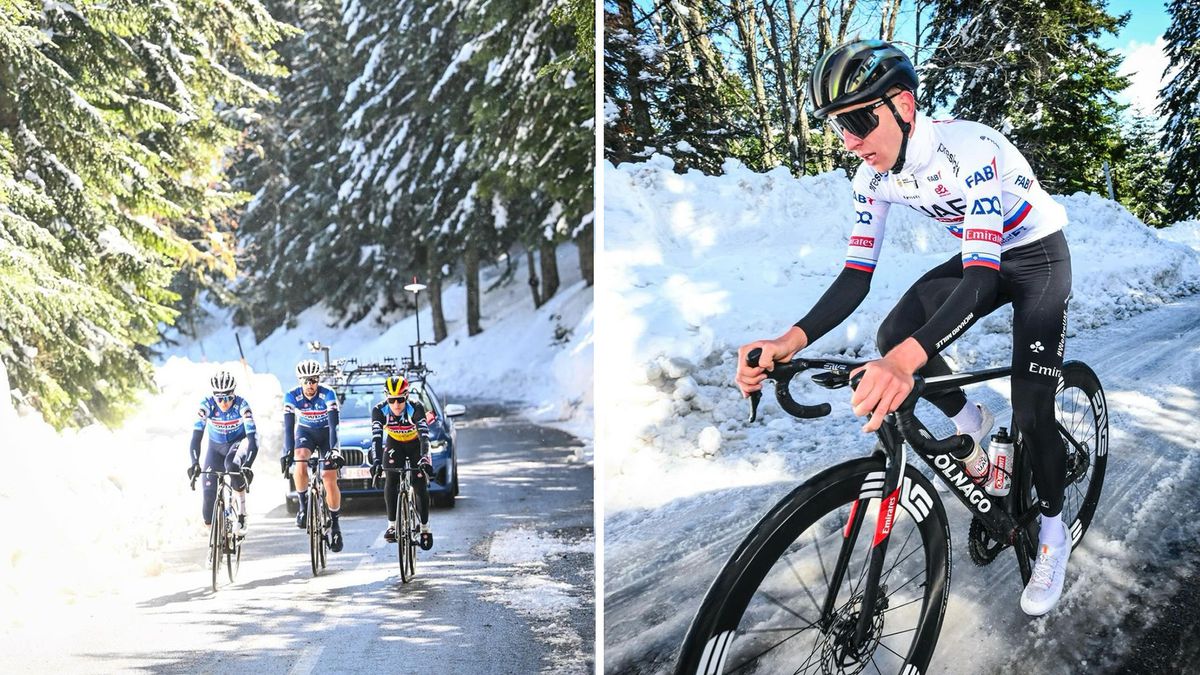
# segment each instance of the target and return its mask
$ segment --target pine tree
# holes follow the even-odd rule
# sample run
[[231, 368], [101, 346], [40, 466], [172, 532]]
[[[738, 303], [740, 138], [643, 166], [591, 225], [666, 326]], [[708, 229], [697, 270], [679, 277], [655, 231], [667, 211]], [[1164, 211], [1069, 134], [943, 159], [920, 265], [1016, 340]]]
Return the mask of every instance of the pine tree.
[[134, 402], [138, 391], [153, 385], [148, 350], [158, 339], [160, 325], [174, 320], [177, 295], [167, 288], [181, 266], [200, 278], [232, 272], [231, 242], [221, 216], [244, 196], [230, 190], [219, 172], [223, 149], [236, 141], [245, 110], [268, 95], [246, 76], [279, 74], [269, 47], [284, 31], [257, 2], [247, 1], [215, 13], [207, 5], [83, 2], [74, 5], [18, 1], [0, 8], [0, 199], [5, 206], [0, 214], [0, 355], [24, 400], [57, 426], [118, 422]]
[[971, 0], [938, 4], [930, 26], [930, 43], [935, 46], [922, 71], [922, 103], [928, 108], [953, 101], [953, 116], [987, 124], [1006, 134], [1030, 162], [1040, 181], [1051, 191], [1068, 194], [1079, 190], [1095, 192], [1103, 191], [1102, 162], [1111, 159], [1120, 142], [1119, 115], [1123, 107], [1115, 102], [1115, 94], [1126, 87], [1129, 79], [1117, 74], [1121, 58], [1102, 48], [1097, 41], [1102, 32], [1117, 33], [1129, 16], [1111, 17], [1098, 0], [1015, 0], [1011, 2]]
[[1159, 227], [1167, 226], [1167, 207], [1162, 197], [1169, 192], [1166, 185], [1167, 167], [1167, 155], [1163, 150], [1156, 127], [1157, 120], [1145, 117], [1136, 117], [1124, 128], [1122, 144], [1116, 154], [1116, 160], [1112, 168], [1112, 178], [1117, 201], [1126, 207], [1130, 212], [1148, 225]]
[[1165, 192], [1166, 222], [1173, 222], [1200, 217], [1200, 5], [1186, 0], [1172, 0], [1167, 7], [1172, 19], [1165, 35], [1169, 63], [1176, 73], [1160, 94], [1159, 113], [1166, 117], [1163, 134], [1163, 147], [1168, 148], [1170, 153], [1166, 171], [1168, 188]]

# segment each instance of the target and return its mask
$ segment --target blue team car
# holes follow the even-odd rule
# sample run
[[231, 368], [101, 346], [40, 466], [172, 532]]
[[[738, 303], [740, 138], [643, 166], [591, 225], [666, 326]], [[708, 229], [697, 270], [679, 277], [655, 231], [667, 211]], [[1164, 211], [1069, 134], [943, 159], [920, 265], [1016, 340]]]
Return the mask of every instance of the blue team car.
[[[333, 385], [340, 403], [339, 441], [346, 464], [339, 472], [338, 484], [343, 496], [383, 496], [382, 479], [377, 486], [373, 486], [370, 475], [369, 453], [372, 446], [371, 425], [371, 408], [383, 400], [383, 382], [387, 375], [373, 374], [371, 377], [356, 378], [352, 376], [343, 384]], [[438, 506], [453, 507], [459, 491], [458, 462], [456, 448], [457, 433], [452, 418], [466, 413], [465, 407], [458, 404], [444, 405], [431, 386], [422, 376], [409, 377], [411, 384], [410, 398], [418, 399], [426, 411], [430, 435], [430, 453], [435, 474], [428, 485], [432, 503]], [[298, 508], [298, 498], [292, 480], [289, 476], [288, 511], [294, 513]]]

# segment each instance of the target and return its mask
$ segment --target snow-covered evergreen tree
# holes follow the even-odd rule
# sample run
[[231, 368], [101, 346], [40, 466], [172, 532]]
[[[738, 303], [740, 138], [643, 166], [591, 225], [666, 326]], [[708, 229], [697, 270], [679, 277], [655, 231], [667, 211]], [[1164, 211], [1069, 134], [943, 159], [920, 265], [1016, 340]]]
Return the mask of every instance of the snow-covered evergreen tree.
[[137, 391], [152, 384], [148, 348], [158, 340], [160, 324], [174, 320], [177, 295], [168, 288], [177, 269], [194, 270], [197, 277], [232, 272], [231, 242], [222, 215], [243, 197], [227, 186], [220, 173], [223, 148], [236, 142], [246, 108], [267, 96], [249, 77], [278, 74], [269, 48], [284, 30], [256, 0], [213, 8], [212, 3], [77, 2], [73, 4], [16, 0], [0, 9], [0, 248], [0, 355], [21, 398], [58, 426], [119, 420], [135, 401]]
[[938, 3], [929, 28], [929, 44], [935, 46], [932, 56], [922, 62], [922, 102], [943, 105], [953, 100], [953, 116], [987, 124], [1004, 132], [1029, 159], [1040, 181], [1052, 192], [1069, 194], [1079, 190], [1101, 193], [1104, 189], [1102, 165], [1120, 144], [1119, 115], [1122, 109], [1114, 96], [1126, 87], [1129, 79], [1117, 74], [1121, 58], [1102, 48], [1097, 41], [1102, 32], [1114, 33], [1127, 21], [1127, 15], [1116, 19], [1106, 12], [1102, 0], [1015, 0], [1008, 2], [969, 0]]
[[1200, 4], [1186, 0], [1173, 0], [1167, 5], [1172, 21], [1165, 35], [1170, 68], [1175, 70], [1175, 76], [1161, 92], [1159, 112], [1167, 117], [1163, 132], [1164, 147], [1169, 149], [1167, 172], [1169, 189], [1165, 190], [1166, 222], [1173, 222], [1194, 218], [1200, 215]]

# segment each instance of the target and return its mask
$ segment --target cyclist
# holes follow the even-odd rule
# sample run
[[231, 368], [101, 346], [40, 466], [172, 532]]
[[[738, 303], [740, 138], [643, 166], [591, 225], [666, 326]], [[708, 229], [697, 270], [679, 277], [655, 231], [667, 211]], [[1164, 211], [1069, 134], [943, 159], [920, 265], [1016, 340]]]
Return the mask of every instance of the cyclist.
[[[412, 482], [417, 496], [419, 518], [421, 522], [420, 545], [423, 550], [432, 549], [433, 537], [428, 524], [429, 503], [428, 478], [434, 474], [429, 452], [429, 433], [425, 410], [419, 401], [409, 399], [410, 382], [402, 376], [391, 376], [385, 382], [386, 399], [372, 409], [372, 428], [373, 448], [370, 454], [372, 477], [377, 479], [385, 466], [385, 448], [387, 468], [402, 468], [406, 459], [421, 472], [413, 474]], [[384, 495], [389, 525], [383, 535], [388, 543], [396, 543], [397, 501], [400, 475], [389, 471], [385, 477]], [[382, 438], [386, 432], [386, 447]]]
[[[856, 40], [833, 48], [818, 60], [808, 83], [817, 118], [826, 118], [848, 149], [863, 160], [853, 179], [855, 222], [843, 270], [811, 310], [777, 339], [755, 341], [740, 348], [736, 381], [745, 396], [758, 389], [773, 363], [787, 360], [844, 321], [866, 297], [880, 252], [890, 204], [906, 205], [938, 221], [962, 241], [961, 251], [918, 278], [879, 327], [877, 345], [883, 357], [864, 366], [864, 378], [852, 398], [855, 415], [873, 414], [863, 431], [873, 432], [912, 390], [914, 373], [933, 377], [951, 372], [939, 353], [982, 317], [1011, 302], [1013, 306], [1012, 394], [1013, 420], [1031, 453], [1041, 516], [1039, 556], [1021, 599], [1022, 610], [1034, 616], [1050, 612], [1061, 595], [1071, 543], [1062, 515], [1067, 452], [1056, 429], [1054, 397], [1062, 363], [1071, 280], [1070, 256], [1063, 232], [1066, 211], [1041, 188], [1023, 155], [999, 132], [983, 124], [958, 120], [932, 120], [917, 111], [915, 96], [919, 80], [907, 56], [885, 40]], [[972, 477], [986, 479], [987, 459], [978, 445], [993, 424], [993, 415], [958, 391], [930, 396], [930, 401], [976, 441], [969, 456], [958, 458]], [[751, 368], [744, 363], [747, 351], [761, 346], [763, 367]]]
[[[236, 384], [234, 376], [226, 371], [219, 371], [210, 378], [212, 394], [201, 401], [189, 448], [191, 464], [187, 472], [190, 479], [194, 479], [201, 474], [200, 451], [201, 441], [207, 426], [209, 442], [204, 462], [205, 470], [234, 472], [231, 482], [239, 508], [236, 531], [239, 536], [244, 536], [247, 528], [245, 486], [254, 478], [251, 468], [258, 451], [256, 429], [251, 409], [247, 401], [234, 393]], [[204, 478], [202, 496], [202, 512], [205, 526], [211, 525], [218, 481], [211, 475]]]
[[299, 510], [296, 520], [297, 527], [304, 529], [306, 525], [308, 475], [306, 462], [315, 450], [323, 461], [322, 479], [326, 489], [326, 499], [331, 517], [330, 549], [335, 552], [342, 551], [343, 543], [339, 520], [339, 513], [341, 497], [337, 482], [338, 471], [344, 464], [338, 441], [339, 406], [337, 396], [333, 390], [320, 385], [321, 366], [316, 360], [303, 360], [296, 365], [295, 372], [300, 385], [284, 395], [284, 453], [280, 460], [282, 473], [286, 479], [293, 466], [292, 474], [299, 498]]

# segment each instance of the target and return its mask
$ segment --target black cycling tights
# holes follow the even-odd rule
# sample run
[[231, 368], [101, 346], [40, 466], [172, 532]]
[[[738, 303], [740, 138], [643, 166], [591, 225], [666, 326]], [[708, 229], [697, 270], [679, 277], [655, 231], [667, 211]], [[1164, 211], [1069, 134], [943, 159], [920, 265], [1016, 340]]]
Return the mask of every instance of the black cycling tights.
[[[1011, 388], [1014, 426], [1019, 429], [1032, 455], [1034, 477], [1042, 513], [1050, 517], [1061, 512], [1065, 487], [1066, 451], [1056, 425], [1054, 401], [1063, 358], [1068, 303], [1071, 287], [1071, 262], [1066, 240], [1061, 231], [1031, 243], [1005, 252], [1001, 256], [999, 296], [985, 315], [1010, 302], [1013, 306], [1013, 343]], [[884, 354], [922, 327], [957, 286], [962, 277], [961, 256], [957, 255], [929, 271], [914, 283], [883, 322], [878, 333], [878, 349]], [[961, 389], [928, 396], [928, 400], [950, 418], [960, 412], [966, 403], [965, 393]], [[918, 373], [925, 377], [951, 374], [951, 370], [941, 355], [934, 355]]]
[[[419, 442], [407, 443], [394, 442], [389, 438], [383, 466], [390, 468], [388, 459], [394, 459], [396, 468], [404, 466], [404, 458], [408, 459], [410, 466], [415, 467], [421, 456], [421, 446]], [[428, 488], [428, 478], [421, 473], [411, 473], [412, 484], [416, 494], [418, 515], [422, 524], [427, 524], [430, 500]], [[389, 523], [397, 520], [397, 506], [401, 475], [393, 472], [386, 472], [384, 491], [385, 502]]]

